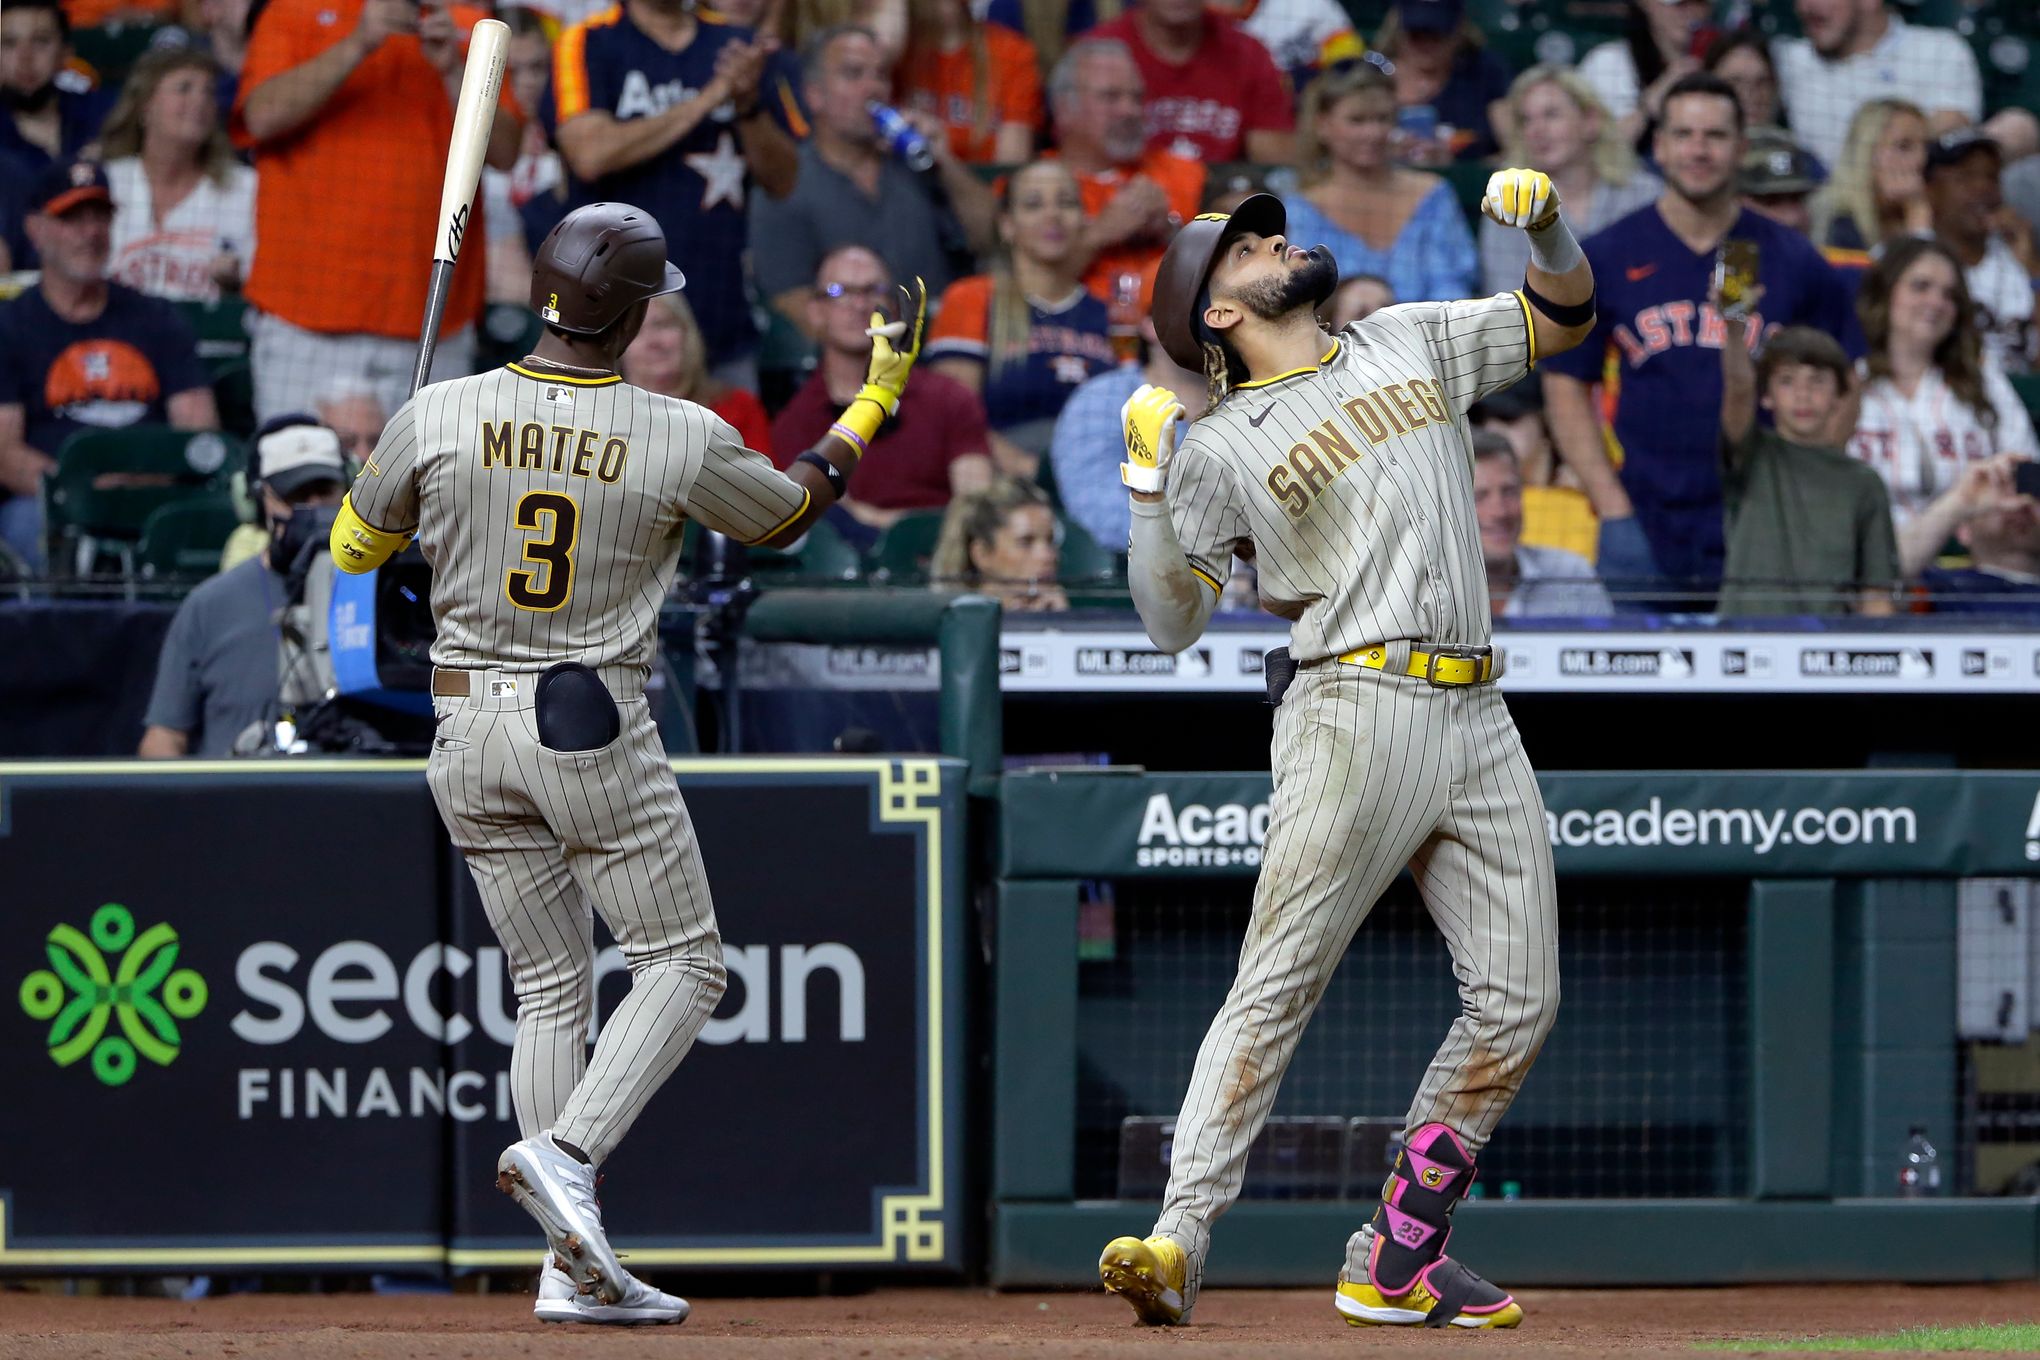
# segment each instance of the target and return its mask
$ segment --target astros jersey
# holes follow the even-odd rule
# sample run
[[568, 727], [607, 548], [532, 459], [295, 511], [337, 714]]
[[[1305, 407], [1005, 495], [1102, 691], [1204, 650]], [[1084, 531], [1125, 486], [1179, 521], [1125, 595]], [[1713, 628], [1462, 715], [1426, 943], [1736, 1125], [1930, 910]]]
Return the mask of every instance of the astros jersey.
[[434, 572], [431, 605], [438, 631], [430, 659], [442, 667], [536, 669], [568, 659], [599, 667], [650, 665], [657, 613], [672, 582], [682, 532], [687, 518], [748, 543], [769, 537], [807, 506], [807, 492], [743, 445], [735, 430], [704, 407], [642, 391], [615, 377], [564, 377], [537, 366], [517, 365], [424, 388], [395, 414], [350, 495], [361, 519], [387, 532], [415, 529]]
[[[1671, 231], [1654, 202], [1608, 226], [1583, 244], [1595, 278], [1598, 320], [1580, 346], [1550, 360], [1549, 369], [1588, 383], [1608, 380], [1614, 436], [1622, 451], [1621, 476], [1661, 569], [1674, 578], [1719, 579], [1723, 555], [1723, 516], [1718, 460], [1723, 322], [1707, 304], [1714, 262], [1713, 252], [1696, 253]], [[1757, 243], [1763, 300], [1748, 332], [1755, 338], [1786, 325], [1808, 324], [1838, 338], [1853, 355], [1862, 353], [1848, 288], [1805, 237], [1744, 208], [1727, 235]]]
[[1318, 367], [1242, 385], [1186, 432], [1168, 473], [1172, 523], [1193, 569], [1214, 587], [1223, 587], [1236, 548], [1251, 542], [1263, 606], [1293, 622], [1291, 651], [1300, 663], [1397, 640], [1480, 645], [1489, 639], [1489, 593], [1475, 516], [1465, 412], [1474, 401], [1523, 377], [1535, 357], [1525, 301], [1513, 292], [1479, 300], [1390, 306], [1344, 329]]
[[[735, 108], [725, 103], [669, 149], [592, 183], [569, 175], [567, 209], [605, 200], [633, 203], [648, 211], [664, 229], [671, 260], [688, 276], [687, 296], [701, 328], [711, 366], [750, 351], [757, 334], [742, 290], [749, 174], [736, 131]], [[606, 112], [620, 122], [648, 117], [696, 96], [713, 78], [717, 56], [730, 43], [751, 40], [752, 30], [720, 21], [705, 8], [694, 9], [699, 26], [692, 42], [679, 53], [670, 52], [643, 33], [618, 6], [564, 31], [555, 49], [551, 128], [591, 111]], [[770, 117], [798, 137], [806, 130], [794, 93], [798, 82], [789, 58], [774, 53], [760, 83], [760, 97]]]

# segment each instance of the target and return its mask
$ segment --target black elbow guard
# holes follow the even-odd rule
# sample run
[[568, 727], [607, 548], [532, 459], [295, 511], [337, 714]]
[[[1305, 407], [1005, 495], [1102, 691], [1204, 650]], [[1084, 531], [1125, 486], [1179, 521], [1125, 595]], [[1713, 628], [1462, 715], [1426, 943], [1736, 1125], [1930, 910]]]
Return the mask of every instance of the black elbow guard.
[[1540, 294], [1526, 279], [1523, 288], [1524, 298], [1548, 319], [1558, 325], [1570, 328], [1591, 325], [1596, 315], [1595, 294], [1590, 293], [1588, 299], [1576, 304], [1559, 304]]

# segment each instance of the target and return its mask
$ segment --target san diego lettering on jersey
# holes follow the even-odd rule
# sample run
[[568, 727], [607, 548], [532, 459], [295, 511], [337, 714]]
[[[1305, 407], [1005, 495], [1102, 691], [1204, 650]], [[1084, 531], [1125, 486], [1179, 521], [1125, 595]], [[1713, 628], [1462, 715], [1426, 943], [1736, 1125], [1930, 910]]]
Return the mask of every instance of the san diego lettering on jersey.
[[508, 469], [542, 471], [598, 480], [613, 485], [620, 480], [630, 454], [625, 439], [604, 436], [601, 431], [529, 421], [483, 421], [480, 426], [479, 445], [483, 470]]
[[[1299, 441], [1290, 448], [1286, 460], [1270, 469], [1264, 484], [1291, 520], [1299, 519], [1308, 512], [1314, 498], [1363, 456], [1362, 450], [1348, 437], [1336, 419], [1327, 419], [1308, 431], [1308, 442]], [[1438, 385], [1426, 378], [1413, 378], [1366, 392], [1341, 404], [1348, 422], [1368, 446], [1377, 446], [1431, 425], [1448, 426], [1453, 423]]]

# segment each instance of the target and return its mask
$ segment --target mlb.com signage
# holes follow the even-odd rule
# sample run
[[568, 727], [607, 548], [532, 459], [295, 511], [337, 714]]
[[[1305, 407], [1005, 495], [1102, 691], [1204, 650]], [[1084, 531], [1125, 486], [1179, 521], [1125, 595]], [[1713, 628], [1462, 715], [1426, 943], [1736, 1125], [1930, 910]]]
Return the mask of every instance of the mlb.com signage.
[[[1916, 873], [2021, 873], [2040, 860], [2040, 775], [1987, 773], [1649, 773], [1630, 775], [1553, 773], [1539, 776], [1545, 800], [1544, 828], [1561, 874], [1682, 872], [1812, 876]], [[1005, 797], [1004, 872], [1013, 878], [1257, 872], [1274, 817], [1268, 777], [1255, 775], [1130, 775], [1113, 772], [1059, 772], [1009, 777]]]
[[[511, 1058], [517, 1007], [506, 961], [459, 857], [443, 842], [419, 765], [269, 763], [156, 771], [97, 766], [73, 774], [0, 767], [0, 998], [0, 1051], [11, 1080], [0, 1128], [0, 1271], [109, 1268], [516, 1266], [535, 1260], [529, 1221], [493, 1188], [494, 1158], [520, 1132]], [[627, 1192], [615, 1210], [639, 1260], [665, 1264], [956, 1269], [960, 1261], [958, 1110], [963, 1102], [962, 763], [947, 760], [712, 763], [682, 777], [718, 910], [729, 988], [686, 1059], [604, 1168]], [[597, 980], [587, 1039], [630, 987], [630, 966], [578, 900], [559, 903], [563, 938], [587, 931]], [[358, 863], [353, 841], [306, 834], [315, 825], [376, 828], [372, 867]], [[773, 827], [800, 824], [809, 855], [777, 854]], [[231, 1169], [231, 1194], [211, 1175], [163, 1176], [163, 1165]], [[192, 854], [234, 827], [234, 854]], [[817, 1120], [829, 1125], [831, 1156], [812, 1155]], [[104, 853], [105, 827], [122, 827], [122, 854]]]

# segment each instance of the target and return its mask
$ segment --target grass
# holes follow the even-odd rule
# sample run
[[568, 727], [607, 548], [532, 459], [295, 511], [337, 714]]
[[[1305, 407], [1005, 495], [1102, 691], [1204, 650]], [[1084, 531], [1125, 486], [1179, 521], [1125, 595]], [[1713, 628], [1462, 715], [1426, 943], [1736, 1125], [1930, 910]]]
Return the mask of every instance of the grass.
[[1877, 1334], [1854, 1336], [1735, 1340], [1698, 1343], [1695, 1349], [1738, 1352], [1787, 1353], [1838, 1352], [1868, 1353], [1889, 1352], [2011, 1352], [2040, 1353], [2040, 1323], [2002, 1323], [1958, 1326], [1924, 1326]]

